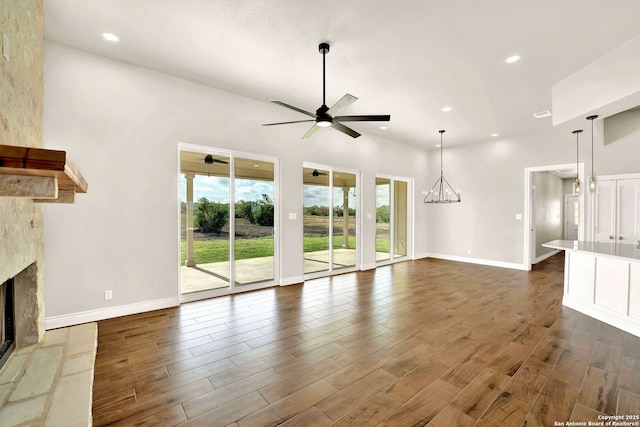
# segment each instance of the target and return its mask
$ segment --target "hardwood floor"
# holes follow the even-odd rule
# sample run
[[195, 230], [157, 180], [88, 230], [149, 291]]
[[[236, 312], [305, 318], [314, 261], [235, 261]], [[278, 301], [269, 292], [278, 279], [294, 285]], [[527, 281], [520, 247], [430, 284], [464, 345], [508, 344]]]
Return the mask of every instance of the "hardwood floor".
[[314, 280], [302, 285], [280, 287], [191, 303], [174, 308], [99, 322], [98, 352], [95, 373], [93, 412], [94, 425], [229, 426], [492, 426], [553, 426], [555, 421], [599, 421], [598, 415], [640, 415], [640, 338], [562, 306], [563, 258], [561, 253], [539, 264], [530, 272], [430, 259], [406, 262], [367, 271]]

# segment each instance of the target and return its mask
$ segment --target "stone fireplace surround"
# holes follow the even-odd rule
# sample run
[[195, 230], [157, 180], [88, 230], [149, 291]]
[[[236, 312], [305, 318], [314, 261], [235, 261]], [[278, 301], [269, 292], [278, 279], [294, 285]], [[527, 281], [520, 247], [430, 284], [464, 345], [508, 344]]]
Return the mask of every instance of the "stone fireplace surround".
[[[13, 264], [7, 257], [0, 265], [0, 276], [3, 282], [12, 277], [14, 281], [15, 338], [16, 348], [0, 371], [0, 425], [4, 427], [61, 425], [70, 426], [88, 426], [92, 424], [91, 407], [94, 364], [97, 347], [97, 325], [92, 323], [44, 332], [44, 308], [42, 301], [43, 289], [39, 285], [38, 262], [33, 262], [14, 276], [8, 277], [7, 267]], [[12, 245], [6, 240], [0, 240], [6, 255], [7, 246], [13, 246], [13, 254], [19, 252], [19, 245]]]
[[[96, 323], [48, 331], [44, 327], [45, 308], [43, 219], [42, 206], [28, 198], [0, 197], [0, 284], [14, 277], [16, 348], [0, 372], [0, 426], [49, 425], [80, 426], [90, 425], [92, 385], [97, 331]], [[11, 42], [11, 61], [0, 55], [0, 91], [3, 101], [0, 105], [0, 145], [43, 148], [44, 70], [44, 0], [22, 1], [0, 0], [0, 27]], [[64, 424], [59, 422], [58, 416], [64, 417]], [[70, 401], [76, 402], [71, 409]]]

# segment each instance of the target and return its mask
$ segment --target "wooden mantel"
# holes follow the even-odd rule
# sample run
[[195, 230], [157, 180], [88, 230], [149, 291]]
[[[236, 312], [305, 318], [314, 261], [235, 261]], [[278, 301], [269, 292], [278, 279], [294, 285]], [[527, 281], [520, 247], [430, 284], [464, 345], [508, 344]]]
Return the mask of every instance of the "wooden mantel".
[[[0, 145], [0, 178], [4, 179], [5, 185], [0, 187], [0, 197], [32, 197], [37, 201], [73, 203], [75, 193], [86, 193], [88, 189], [88, 184], [77, 168], [67, 157], [65, 151], [36, 148]], [[51, 188], [56, 190], [51, 192]]]

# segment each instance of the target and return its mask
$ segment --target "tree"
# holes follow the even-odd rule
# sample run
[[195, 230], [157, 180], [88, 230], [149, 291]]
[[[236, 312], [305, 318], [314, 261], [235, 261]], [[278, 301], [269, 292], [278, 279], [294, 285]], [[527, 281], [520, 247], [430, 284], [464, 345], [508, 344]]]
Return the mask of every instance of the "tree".
[[390, 220], [390, 212], [389, 205], [383, 205], [376, 208], [376, 222], [379, 223], [388, 223]]
[[266, 194], [262, 194], [262, 199], [257, 202], [257, 207], [254, 216], [257, 223], [262, 226], [274, 226], [274, 208], [273, 201], [270, 196]]
[[196, 214], [196, 220], [200, 231], [212, 233], [220, 233], [222, 229], [226, 224], [228, 220], [228, 205], [210, 202], [205, 196], [198, 199], [198, 206]]
[[256, 224], [256, 220], [254, 216], [253, 207], [254, 203], [250, 201], [239, 200], [241, 201], [236, 202], [235, 215], [238, 218], [243, 218], [247, 220], [252, 224]]

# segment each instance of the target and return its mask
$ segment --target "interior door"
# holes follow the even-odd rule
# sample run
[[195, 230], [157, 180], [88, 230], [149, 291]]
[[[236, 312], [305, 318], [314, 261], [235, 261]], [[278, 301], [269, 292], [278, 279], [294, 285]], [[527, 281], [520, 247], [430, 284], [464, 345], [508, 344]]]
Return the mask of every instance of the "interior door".
[[639, 206], [640, 198], [640, 179], [623, 179], [617, 181], [617, 196], [618, 200], [617, 207], [617, 230], [617, 241], [624, 243], [636, 243], [640, 238], [640, 228], [638, 215], [640, 212]]
[[617, 191], [616, 184], [616, 180], [601, 180], [598, 184], [598, 192], [595, 199], [596, 203], [595, 214], [595, 241], [611, 241], [615, 239], [616, 231], [616, 195]]

